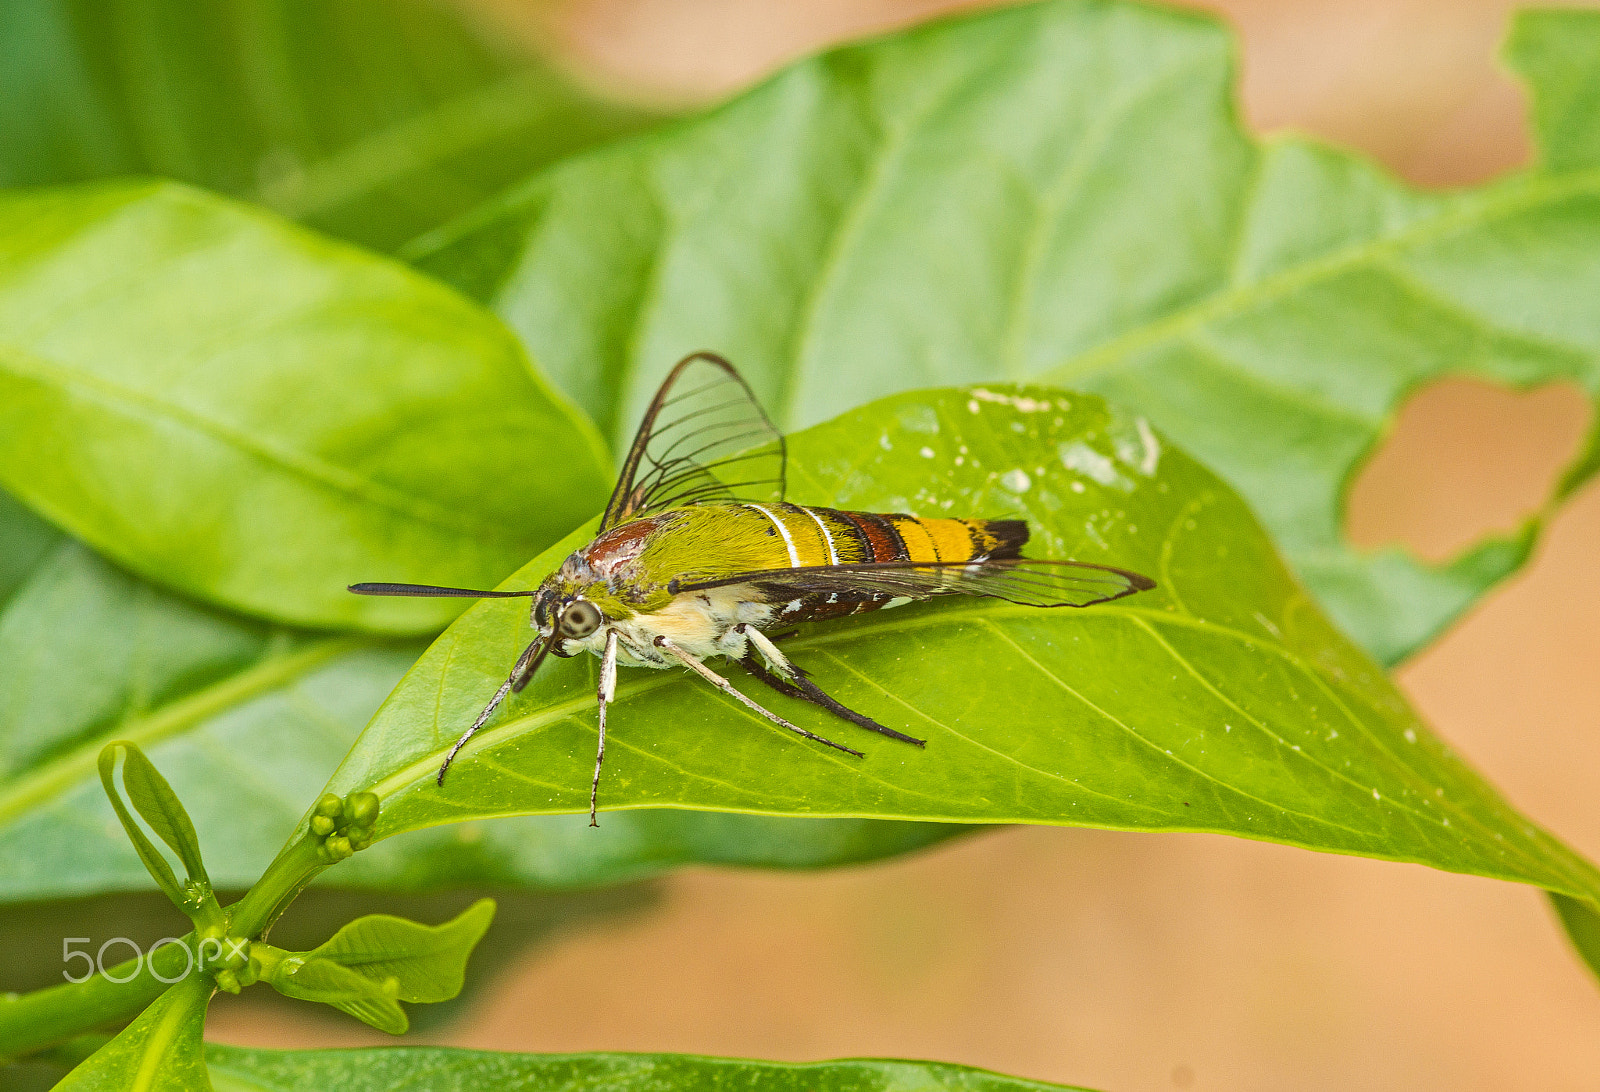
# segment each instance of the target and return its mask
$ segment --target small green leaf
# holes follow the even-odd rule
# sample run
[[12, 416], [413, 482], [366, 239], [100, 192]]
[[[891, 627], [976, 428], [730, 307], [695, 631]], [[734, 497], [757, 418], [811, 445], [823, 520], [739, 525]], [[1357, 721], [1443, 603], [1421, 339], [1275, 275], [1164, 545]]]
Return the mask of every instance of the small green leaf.
[[330, 1005], [377, 1029], [396, 1035], [405, 1033], [409, 1028], [409, 1020], [395, 998], [391, 985], [331, 960], [285, 954], [273, 974], [263, 974], [262, 980], [286, 996]]
[[[963, 597], [812, 625], [786, 642], [784, 650], [845, 705], [929, 741], [925, 750], [870, 736], [807, 705], [754, 690], [782, 715], [869, 752], [862, 761], [792, 738], [681, 671], [620, 671], [599, 798], [602, 808], [676, 807], [774, 814], [1081, 825], [1119, 829], [1212, 831], [1529, 882], [1585, 898], [1600, 896], [1600, 877], [1590, 864], [1520, 815], [1423, 726], [1388, 679], [1324, 619], [1284, 567], [1243, 501], [1138, 416], [1109, 411], [1096, 397], [1041, 388], [990, 387], [915, 393], [883, 400], [791, 437], [790, 499], [857, 510], [1026, 518], [1032, 531], [1028, 554], [1118, 565], [1153, 576], [1156, 590], [1083, 610], [1047, 610]], [[328, 787], [339, 794], [365, 788], [380, 795], [379, 836], [482, 816], [584, 810], [595, 748], [595, 662], [588, 655], [551, 663], [462, 751], [442, 789], [434, 782], [443, 754], [499, 686], [529, 632], [525, 605], [494, 599], [473, 607], [431, 647], [380, 710]], [[535, 584], [585, 537], [580, 531], [509, 579]], [[754, 686], [736, 667], [725, 668], [740, 686]]]
[[183, 805], [166, 780], [137, 746], [126, 741], [113, 741], [102, 750], [100, 769], [109, 791], [111, 766], [116, 752], [121, 750], [123, 759], [123, 786], [131, 803], [152, 829], [180, 858], [191, 881], [199, 881], [210, 887], [194, 825]]
[[56, 1087], [59, 1092], [206, 1092], [211, 1089], [202, 1038], [205, 1010], [213, 988], [206, 976], [190, 976], [168, 989], [124, 1030], [75, 1068]]
[[[710, 346], [739, 364], [780, 427], [800, 428], [893, 390], [1024, 377], [1094, 391], [1144, 414], [1245, 496], [1331, 617], [1385, 664], [1405, 658], [1527, 559], [1541, 520], [1436, 566], [1397, 550], [1358, 552], [1342, 534], [1345, 486], [1419, 385], [1457, 374], [1520, 387], [1574, 379], [1600, 404], [1600, 291], [1600, 12], [1530, 13], [1519, 18], [1510, 56], [1531, 89], [1542, 147], [1540, 167], [1455, 193], [1416, 192], [1362, 158], [1295, 137], [1256, 141], [1238, 121], [1233, 40], [1219, 23], [1189, 12], [1095, 0], [1055, 0], [936, 23], [804, 61], [707, 116], [555, 164], [405, 253], [501, 313], [555, 380], [621, 445], [668, 367], [685, 352]], [[1600, 430], [1558, 489], [1563, 498], [1600, 468]]]
[[304, 1051], [273, 1051], [210, 1044], [206, 1055], [218, 1092], [323, 1092], [334, 1087], [349, 1092], [388, 1090], [415, 1080], [418, 1073], [427, 1073], [431, 1092], [487, 1092], [492, 1089], [524, 1088], [552, 1092], [820, 1092], [1062, 1092], [1067, 1086], [1020, 1079], [962, 1066], [920, 1061], [859, 1059], [813, 1063], [772, 1062], [666, 1054], [590, 1054], [544, 1055], [500, 1053], [434, 1047]]
[[375, 1027], [394, 1034], [404, 1033], [409, 1024], [397, 1001], [432, 1003], [453, 999], [461, 990], [467, 959], [490, 924], [496, 908], [493, 900], [481, 899], [449, 922], [432, 927], [389, 915], [368, 915], [345, 925], [332, 938], [307, 954], [282, 953], [272, 950], [261, 979], [288, 996], [330, 1004]]
[[148, 579], [214, 603], [286, 622], [411, 634], [437, 629], [460, 609], [450, 601], [359, 597], [344, 590], [352, 580], [385, 578], [462, 585], [496, 581], [594, 510], [610, 486], [607, 455], [589, 423], [535, 375], [514, 338], [478, 306], [398, 264], [310, 234], [263, 213], [173, 184], [140, 182], [0, 195], [0, 484], [55, 523]]
[[397, 983], [395, 996], [404, 1001], [433, 1003], [453, 999], [460, 991], [468, 957], [489, 926], [496, 908], [493, 899], [480, 899], [449, 922], [430, 927], [402, 918], [382, 914], [365, 916], [345, 925], [330, 939], [310, 953], [310, 957], [330, 960], [379, 982], [393, 978]]
[[[105, 745], [99, 753], [98, 768], [104, 790], [126, 834], [155, 883], [175, 905], [187, 913], [193, 909], [188, 891], [179, 883], [166, 859], [146, 835], [126, 806], [115, 780], [116, 761], [120, 754], [124, 760], [124, 783], [128, 783], [130, 771], [149, 764], [135, 744], [117, 739]], [[191, 848], [194, 862], [199, 865], [198, 843], [192, 825], [169, 786], [152, 767], [142, 777], [135, 773], [133, 780], [138, 788], [128, 787], [128, 795], [134, 807], [164, 841], [177, 850], [187, 866]], [[168, 809], [175, 807], [179, 815], [168, 814]]]
[[543, 58], [518, 50], [505, 32], [490, 39], [458, 5], [409, 0], [235, 0], [127, 0], [109, 14], [97, 0], [11, 0], [0, 6], [0, 40], [14, 46], [0, 53], [0, 186], [55, 184], [116, 175], [164, 175], [262, 203], [313, 226], [373, 246], [389, 248], [475, 204], [544, 162], [653, 121], [659, 115], [606, 100], [576, 84]]

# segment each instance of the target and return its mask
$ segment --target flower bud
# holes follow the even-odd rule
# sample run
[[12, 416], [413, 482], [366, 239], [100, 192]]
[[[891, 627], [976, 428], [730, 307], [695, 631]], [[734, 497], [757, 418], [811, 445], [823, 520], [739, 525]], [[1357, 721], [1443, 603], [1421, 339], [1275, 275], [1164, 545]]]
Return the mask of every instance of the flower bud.
[[379, 808], [379, 798], [371, 792], [352, 793], [348, 799], [348, 813], [353, 824], [370, 829], [377, 819]]

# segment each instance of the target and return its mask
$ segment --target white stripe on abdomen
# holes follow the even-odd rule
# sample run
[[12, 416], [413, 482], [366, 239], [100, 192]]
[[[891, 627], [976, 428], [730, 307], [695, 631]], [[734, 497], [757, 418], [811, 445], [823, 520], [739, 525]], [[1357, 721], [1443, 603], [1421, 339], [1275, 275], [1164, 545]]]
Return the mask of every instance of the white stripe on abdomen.
[[759, 505], [746, 503], [745, 507], [752, 509], [762, 514], [773, 523], [783, 540], [786, 547], [791, 567], [796, 568], [800, 567], [800, 562], [794, 542], [787, 528], [781, 518]]

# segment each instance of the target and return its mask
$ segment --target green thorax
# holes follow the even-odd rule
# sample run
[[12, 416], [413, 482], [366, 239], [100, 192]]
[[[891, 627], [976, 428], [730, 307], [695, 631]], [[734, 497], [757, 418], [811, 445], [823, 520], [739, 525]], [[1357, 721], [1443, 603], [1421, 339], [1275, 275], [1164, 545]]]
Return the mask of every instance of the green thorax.
[[755, 507], [739, 504], [706, 504], [672, 510], [625, 523], [602, 535], [569, 557], [552, 580], [559, 581], [560, 595], [582, 595], [612, 618], [625, 618], [663, 608], [673, 597], [669, 583], [718, 579], [746, 572], [785, 567], [789, 564], [789, 553], [774, 521]]

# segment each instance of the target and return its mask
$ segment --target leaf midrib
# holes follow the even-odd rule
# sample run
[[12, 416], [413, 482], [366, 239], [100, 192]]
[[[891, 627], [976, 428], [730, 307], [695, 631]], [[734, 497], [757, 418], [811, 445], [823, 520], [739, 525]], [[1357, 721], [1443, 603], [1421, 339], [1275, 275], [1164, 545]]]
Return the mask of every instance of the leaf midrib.
[[147, 1092], [156, 1088], [158, 1080], [163, 1086], [171, 1074], [163, 1075], [160, 1070], [166, 1064], [171, 1046], [186, 1024], [196, 1016], [188, 996], [200, 992], [204, 988], [198, 976], [181, 987], [169, 998], [169, 1005], [161, 1013], [139, 1053], [138, 1065], [128, 1087], [135, 1092]]
[[132, 417], [171, 424], [200, 434], [256, 461], [278, 469], [313, 486], [374, 506], [400, 518], [476, 541], [486, 538], [516, 544], [504, 522], [463, 521], [463, 512], [451, 510], [420, 497], [408, 495], [303, 452], [299, 452], [253, 437], [241, 430], [169, 402], [163, 402], [132, 389], [34, 353], [10, 343], [0, 342], [0, 370], [35, 379], [69, 393], [75, 385], [87, 397], [101, 399]]
[[1528, 172], [1484, 193], [1458, 196], [1458, 203], [1430, 217], [1422, 217], [1396, 232], [1335, 251], [1319, 259], [1286, 268], [1252, 284], [1210, 294], [1045, 369], [1037, 378], [1068, 386], [1137, 353], [1180, 336], [1191, 329], [1243, 313], [1360, 266], [1394, 257], [1407, 248], [1441, 239], [1457, 231], [1494, 222], [1542, 204], [1600, 192], [1600, 167], [1557, 175]]
[[544, 115], [544, 105], [536, 95], [548, 81], [544, 74], [532, 69], [520, 71], [469, 92], [458, 95], [366, 135], [308, 165], [293, 183], [257, 186], [255, 199], [284, 215], [301, 221], [408, 178], [480, 143], [512, 132]]
[[93, 773], [100, 749], [112, 739], [128, 740], [146, 748], [185, 731], [215, 715], [305, 675], [338, 656], [376, 644], [371, 638], [335, 637], [318, 640], [296, 652], [275, 657], [134, 720], [121, 722], [37, 767], [0, 789], [0, 826], [9, 823], [35, 805], [53, 797], [88, 778]]

